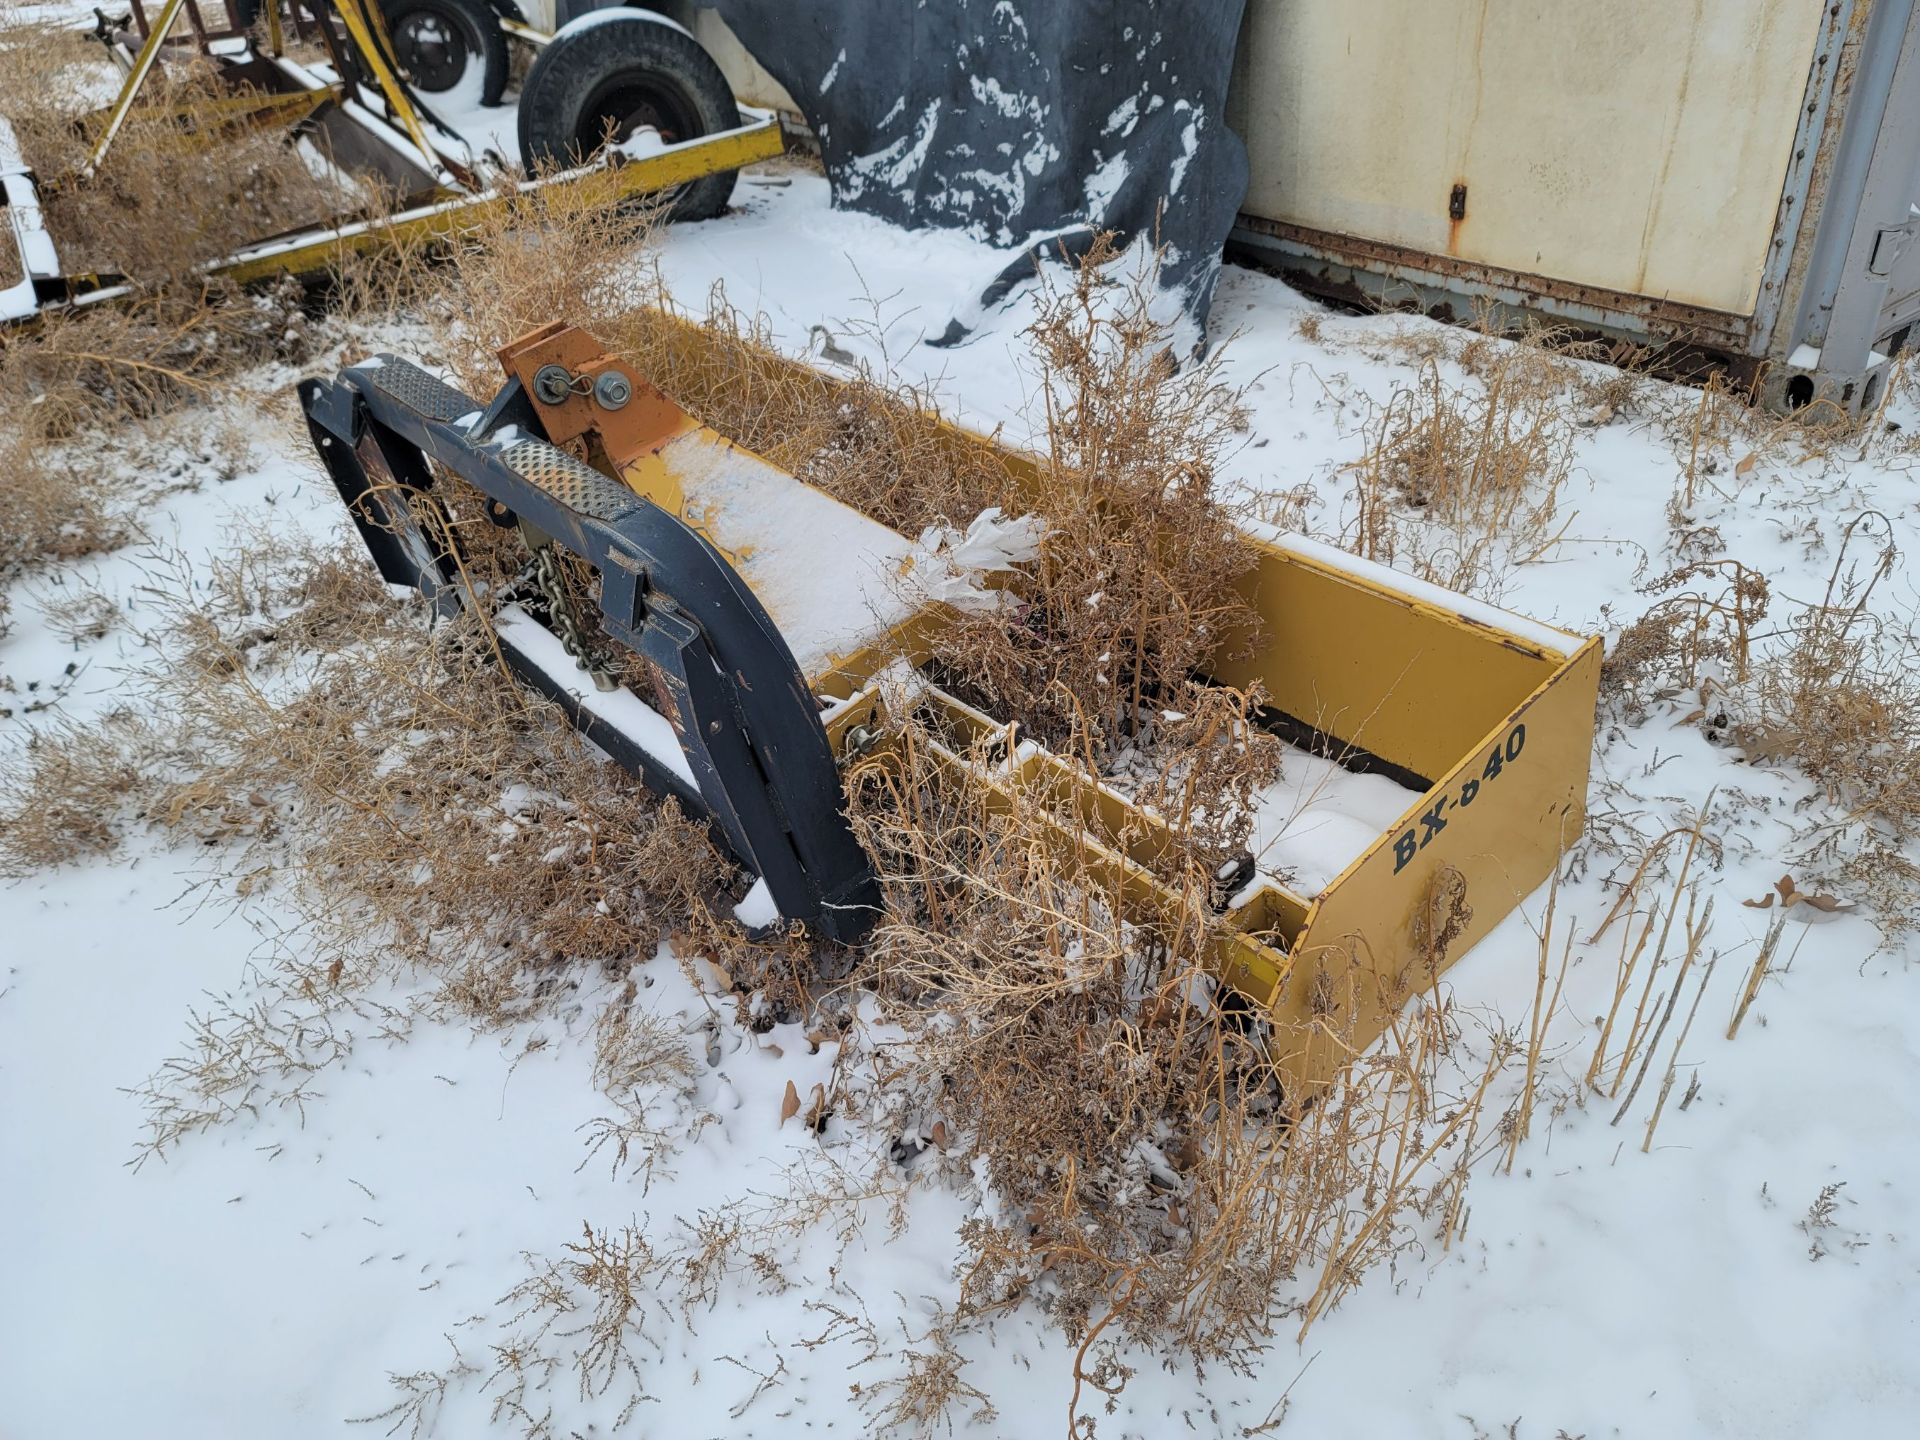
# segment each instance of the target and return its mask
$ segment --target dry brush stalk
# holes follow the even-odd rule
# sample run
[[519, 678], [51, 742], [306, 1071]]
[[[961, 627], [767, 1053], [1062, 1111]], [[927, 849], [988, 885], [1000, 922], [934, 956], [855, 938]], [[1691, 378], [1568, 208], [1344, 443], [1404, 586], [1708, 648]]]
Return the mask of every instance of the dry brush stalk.
[[1726, 1031], [1726, 1038], [1730, 1041], [1734, 1039], [1749, 1009], [1770, 971], [1786, 922], [1785, 910], [1770, 924], [1742, 988]]
[[1282, 1095], [1258, 1018], [1225, 1002], [1212, 975], [1213, 916], [1201, 865], [1170, 878], [1182, 900], [1171, 914], [1135, 914], [1098, 863], [1056, 843], [1050, 813], [1032, 797], [993, 800], [966, 769], [992, 768], [991, 748], [955, 753], [946, 737], [911, 720], [849, 774], [852, 816], [884, 879], [889, 907], [862, 970], [915, 1041], [896, 1061], [898, 1090], [953, 1132], [953, 1164], [985, 1164], [1000, 1213], [965, 1232], [975, 1256], [963, 1280], [961, 1316], [980, 1317], [1035, 1294], [1076, 1344], [1075, 1383], [1106, 1391], [1124, 1381], [1109, 1340], [1176, 1346], [1200, 1358], [1229, 1358], [1270, 1330], [1289, 1281], [1313, 1274], [1303, 1314], [1310, 1324], [1376, 1264], [1406, 1244], [1411, 1213], [1454, 1213], [1465, 1168], [1445, 1163], [1471, 1131], [1498, 1064], [1469, 1096], [1448, 1099], [1445, 1124], [1430, 1125], [1444, 1103], [1426, 1080], [1450, 1041], [1444, 1008], [1423, 1003], [1380, 1054], [1364, 1057], [1311, 1106]]
[[[1687, 890], [1687, 917], [1684, 929], [1685, 948], [1678, 971], [1666, 996], [1666, 1003], [1650, 1036], [1644, 1040], [1644, 1054], [1632, 1084], [1610, 1123], [1617, 1126], [1634, 1102], [1654, 1057], [1654, 1052], [1675, 1010], [1688, 974], [1703, 949], [1710, 927], [1714, 901], [1711, 897], [1697, 913], [1698, 886]], [[1622, 1058], [1620, 1072], [1622, 1076], [1642, 1046], [1642, 1032], [1637, 1031], [1629, 1036], [1627, 1051]], [[1717, 956], [1709, 956], [1705, 967], [1709, 973]], [[1620, 1081], [1616, 1078], [1615, 1094]]]
[[1498, 599], [1502, 570], [1539, 559], [1556, 545], [1567, 524], [1554, 528], [1560, 491], [1572, 470], [1574, 432], [1563, 411], [1569, 370], [1536, 338], [1513, 342], [1481, 337], [1467, 356], [1477, 377], [1457, 386], [1444, 379], [1437, 360], [1425, 359], [1413, 387], [1398, 387], [1369, 423], [1366, 453], [1353, 467], [1354, 501], [1341, 544], [1364, 557], [1395, 566], [1449, 588]]
[[1675, 1042], [1654, 1107], [1648, 1119], [1642, 1146], [1643, 1153], [1649, 1152], [1654, 1134], [1675, 1080], [1679, 1055], [1690, 1032], [1706, 987], [1717, 963], [1717, 952], [1708, 959], [1702, 971], [1691, 1007]]
[[1639, 971], [1639, 965], [1660, 914], [1660, 904], [1651, 905], [1637, 940], [1633, 940], [1632, 907], [1653, 867], [1670, 841], [1684, 834], [1688, 841], [1640, 994], [1622, 1053], [1617, 1060], [1609, 1097], [1616, 1097], [1644, 1037], [1648, 1006], [1661, 966], [1665, 963], [1667, 947], [1683, 895], [1692, 896], [1687, 880], [1701, 844], [1714, 797], [1710, 792], [1692, 826], [1667, 832], [1650, 844], [1635, 873], [1591, 940], [1596, 942], [1623, 912], [1628, 914], [1613, 998], [1602, 1026], [1584, 1083], [1598, 1091], [1612, 1034], [1623, 1001]]
[[1550, 999], [1546, 995], [1548, 961], [1559, 883], [1557, 867], [1550, 884], [1548, 905], [1538, 940], [1537, 980], [1526, 1050], [1525, 1077], [1516, 1115], [1508, 1133], [1505, 1171], [1510, 1175], [1520, 1146], [1530, 1135], [1536, 1083], [1543, 1045], [1551, 1018], [1557, 1009], [1571, 955], [1573, 935], [1569, 930], [1563, 945], [1561, 959]]

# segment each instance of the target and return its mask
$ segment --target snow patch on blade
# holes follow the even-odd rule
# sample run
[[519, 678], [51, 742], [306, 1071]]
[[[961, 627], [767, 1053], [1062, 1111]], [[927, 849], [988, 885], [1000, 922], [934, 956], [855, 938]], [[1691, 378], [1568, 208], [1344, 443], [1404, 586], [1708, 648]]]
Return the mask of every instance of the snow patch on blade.
[[599, 691], [556, 636], [517, 606], [506, 606], [493, 618], [496, 631], [588, 713], [618, 730], [652, 758], [697, 790], [698, 784], [671, 723], [624, 687], [610, 691]]

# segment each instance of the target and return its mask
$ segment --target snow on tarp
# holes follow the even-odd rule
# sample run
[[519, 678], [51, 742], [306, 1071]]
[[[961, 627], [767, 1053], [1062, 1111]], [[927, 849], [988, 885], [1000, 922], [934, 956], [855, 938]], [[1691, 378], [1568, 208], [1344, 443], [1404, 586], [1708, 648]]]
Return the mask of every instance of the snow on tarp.
[[1174, 7], [1147, 0], [931, 0], [908, 6], [893, 0], [825, 0], [800, 8], [785, 0], [713, 0], [713, 6], [757, 60], [780, 80], [818, 134], [835, 202], [910, 227], [953, 227], [1005, 250], [1074, 232], [1079, 245], [1092, 227], [1158, 240], [1168, 248], [1163, 282], [1179, 291], [1195, 320], [1204, 321], [1227, 233], [1244, 195], [1248, 170], [1244, 145], [1224, 124], [1224, 105], [1244, 0], [1191, 0]]

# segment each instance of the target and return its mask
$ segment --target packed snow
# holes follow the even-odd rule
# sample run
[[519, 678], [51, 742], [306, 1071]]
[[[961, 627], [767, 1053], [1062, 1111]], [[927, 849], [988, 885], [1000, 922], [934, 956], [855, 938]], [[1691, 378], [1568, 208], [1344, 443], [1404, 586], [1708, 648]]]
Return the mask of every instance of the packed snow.
[[1288, 744], [1280, 781], [1263, 789], [1256, 800], [1251, 851], [1260, 870], [1279, 879], [1301, 897], [1314, 898], [1396, 824], [1420, 795], [1383, 775], [1353, 772], [1326, 758]]
[[690, 441], [673, 446], [673, 467], [684, 488], [682, 511], [732, 562], [781, 631], [803, 675], [820, 674], [832, 659], [850, 654], [911, 613], [915, 605], [897, 581], [913, 552], [906, 538], [740, 448]]

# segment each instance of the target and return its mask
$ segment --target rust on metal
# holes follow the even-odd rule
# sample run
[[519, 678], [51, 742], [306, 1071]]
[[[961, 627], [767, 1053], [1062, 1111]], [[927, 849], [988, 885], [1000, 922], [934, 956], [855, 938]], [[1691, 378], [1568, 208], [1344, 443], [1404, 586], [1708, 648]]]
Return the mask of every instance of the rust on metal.
[[[1738, 349], [1747, 335], [1749, 317], [1673, 301], [1512, 270], [1472, 260], [1265, 219], [1242, 212], [1236, 224], [1245, 231], [1287, 242], [1305, 252], [1301, 260], [1315, 259], [1389, 278], [1399, 276], [1415, 282], [1424, 277], [1509, 292], [1516, 307], [1544, 299], [1587, 314], [1573, 316], [1602, 326], [1637, 321], [1642, 328], [1658, 327], [1660, 333]], [[1313, 273], [1302, 264], [1302, 274], [1311, 278]], [[1357, 290], [1349, 298], [1362, 299]]]
[[1457, 256], [1459, 252], [1460, 228], [1466, 217], [1467, 185], [1463, 182], [1456, 182], [1452, 187], [1448, 203], [1449, 229], [1447, 251], [1449, 255]]
[[[518, 380], [537, 411], [553, 445], [570, 450], [581, 441], [594, 461], [603, 455], [615, 472], [685, 430], [689, 422], [684, 410], [610, 354], [590, 333], [562, 322], [552, 322], [510, 342], [496, 353], [508, 378]], [[564, 397], [556, 401], [544, 397], [535, 380], [548, 367], [560, 367], [571, 379]], [[627, 381], [632, 396], [615, 408], [608, 408], [598, 392], [599, 381], [609, 373]]]

